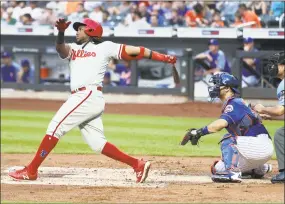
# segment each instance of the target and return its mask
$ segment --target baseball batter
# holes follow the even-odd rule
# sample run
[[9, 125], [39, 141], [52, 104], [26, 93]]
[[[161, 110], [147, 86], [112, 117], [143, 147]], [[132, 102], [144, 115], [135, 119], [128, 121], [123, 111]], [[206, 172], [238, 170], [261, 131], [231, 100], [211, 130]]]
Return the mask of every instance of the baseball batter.
[[271, 165], [265, 164], [271, 157], [273, 153], [273, 145], [270, 137], [266, 129], [257, 115], [242, 99], [237, 97], [239, 93], [238, 89], [240, 82], [236, 77], [227, 73], [219, 73], [212, 77], [209, 82], [215, 85], [209, 87], [209, 94], [212, 99], [220, 98], [223, 103], [222, 113], [219, 119], [200, 129], [190, 129], [184, 137], [180, 145], [184, 145], [189, 141], [191, 141], [192, 145], [196, 145], [201, 137], [209, 134], [214, 133], [226, 128], [228, 132], [221, 140], [221, 144], [222, 160], [214, 162], [213, 166], [211, 168], [213, 182], [242, 182], [242, 174], [251, 172], [254, 177], [261, 177], [272, 169]]
[[[285, 103], [284, 101], [285, 93], [284, 89], [285, 67], [285, 56], [284, 52], [279, 52], [270, 57], [268, 67], [267, 65], [269, 75], [274, 78], [278, 78], [282, 80], [278, 86], [277, 91], [277, 95], [279, 103], [278, 105], [271, 107], [265, 107], [261, 104], [258, 104], [253, 107], [254, 110], [266, 118], [269, 116], [271, 120], [276, 118], [279, 119], [278, 117], [282, 116], [281, 120], [284, 120], [284, 107]], [[285, 142], [284, 126], [276, 131], [274, 138], [274, 143], [278, 162], [279, 174], [272, 177], [271, 182], [274, 183], [285, 183], [285, 171], [284, 162], [285, 156], [284, 147], [285, 145], [284, 140]]]
[[139, 160], [124, 153], [112, 144], [107, 141], [104, 134], [101, 116], [104, 110], [105, 104], [104, 98], [102, 92], [102, 84], [107, 65], [112, 58], [127, 60], [139, 60], [144, 58], [174, 64], [176, 63], [176, 57], [162, 54], [143, 47], [137, 47], [114, 43], [110, 41], [101, 42], [101, 39], [103, 31], [102, 27], [99, 23], [87, 18], [80, 22], [75, 22], [72, 27], [77, 31], [75, 43], [67, 44], [64, 41], [64, 33], [71, 22], [67, 22], [63, 19], [59, 19], [55, 25], [59, 31], [56, 42], [56, 49], [60, 57], [69, 62], [70, 72], [70, 82], [71, 94], [55, 115], [48, 126], [46, 133], [33, 160], [25, 168], [9, 173], [9, 176], [15, 179], [26, 180], [36, 180], [38, 176], [38, 169], [41, 164], [56, 145], [61, 137], [75, 127], [79, 127], [84, 139], [93, 150], [115, 160], [120, 161], [132, 167], [136, 174], [137, 182], [142, 183], [147, 177], [151, 165], [149, 161]]

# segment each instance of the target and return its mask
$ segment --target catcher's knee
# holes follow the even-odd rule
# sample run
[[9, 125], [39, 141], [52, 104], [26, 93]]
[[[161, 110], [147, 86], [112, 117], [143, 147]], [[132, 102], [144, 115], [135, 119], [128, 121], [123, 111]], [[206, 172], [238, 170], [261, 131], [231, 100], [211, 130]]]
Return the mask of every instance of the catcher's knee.
[[214, 176], [217, 172], [224, 172], [226, 170], [224, 162], [221, 160], [215, 160], [211, 166], [211, 172]]

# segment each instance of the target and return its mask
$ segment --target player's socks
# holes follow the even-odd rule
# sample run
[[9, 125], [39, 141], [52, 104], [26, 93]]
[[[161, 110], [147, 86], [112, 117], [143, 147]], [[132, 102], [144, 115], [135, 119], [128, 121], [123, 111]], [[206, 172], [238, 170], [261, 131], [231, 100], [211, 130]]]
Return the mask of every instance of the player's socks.
[[104, 147], [102, 151], [102, 154], [115, 160], [120, 161], [134, 168], [137, 164], [138, 163], [138, 159], [132, 157], [126, 154], [121, 151], [115, 146], [112, 144], [108, 142], [107, 142]]
[[33, 174], [36, 173], [37, 170], [41, 164], [56, 145], [59, 139], [55, 137], [49, 135], [45, 135], [45, 136], [42, 141], [39, 147], [37, 152], [34, 157], [34, 158], [30, 164], [26, 167], [30, 170], [28, 171]]

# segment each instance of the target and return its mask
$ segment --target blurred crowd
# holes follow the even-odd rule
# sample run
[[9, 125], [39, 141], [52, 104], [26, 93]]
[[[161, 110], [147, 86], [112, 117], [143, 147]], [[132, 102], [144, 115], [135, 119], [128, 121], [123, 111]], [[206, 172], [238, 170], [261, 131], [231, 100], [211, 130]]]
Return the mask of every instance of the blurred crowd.
[[284, 1], [251, 1], [242, 0], [238, 1], [163, 1], [104, 1], [100, 2], [96, 1], [85, 1], [73, 2], [53, 1], [49, 2], [41, 1], [1, 1], [1, 24], [16, 25], [46, 25], [53, 26], [55, 22], [58, 18], [65, 18], [73, 22], [80, 21], [84, 18], [88, 17], [99, 22], [104, 26], [108, 26], [112, 27], [117, 26], [156, 27], [170, 26], [179, 27], [177, 26], [190, 27], [234, 27], [240, 24], [248, 22], [254, 22], [253, 27], [278, 27], [280, 17], [284, 18]]

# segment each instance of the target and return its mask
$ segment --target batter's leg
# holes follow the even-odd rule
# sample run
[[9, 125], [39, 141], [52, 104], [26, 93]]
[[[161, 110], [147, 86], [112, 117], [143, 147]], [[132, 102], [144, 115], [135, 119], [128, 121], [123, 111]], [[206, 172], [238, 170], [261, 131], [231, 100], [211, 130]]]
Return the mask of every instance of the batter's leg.
[[120, 150], [115, 146], [107, 141], [104, 135], [103, 128], [102, 120], [100, 116], [85, 122], [80, 125], [79, 126], [80, 129], [86, 143], [90, 146], [93, 151], [101, 153], [106, 156], [113, 159], [124, 163], [132, 167], [135, 171], [137, 175], [137, 182], [141, 182], [140, 183], [144, 182], [148, 175], [148, 172], [150, 168], [150, 162], [137, 159], [126, 154]]
[[68, 99], [61, 107], [55, 115], [48, 126], [46, 134], [43, 139], [33, 159], [29, 165], [23, 169], [14, 172], [10, 172], [8, 175], [16, 179], [36, 180], [37, 176], [37, 170], [41, 164], [56, 145], [59, 139], [73, 128], [77, 126], [83, 122], [99, 114], [103, 111], [104, 107], [104, 100], [99, 97], [98, 100], [96, 96], [92, 95], [92, 91], [87, 90], [80, 92], [71, 95]]

